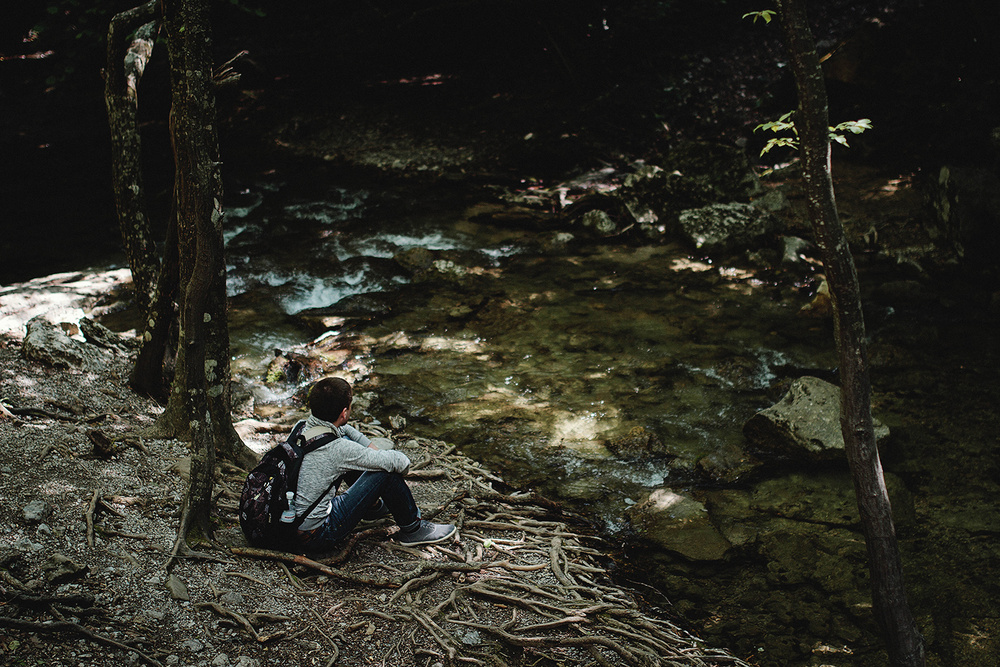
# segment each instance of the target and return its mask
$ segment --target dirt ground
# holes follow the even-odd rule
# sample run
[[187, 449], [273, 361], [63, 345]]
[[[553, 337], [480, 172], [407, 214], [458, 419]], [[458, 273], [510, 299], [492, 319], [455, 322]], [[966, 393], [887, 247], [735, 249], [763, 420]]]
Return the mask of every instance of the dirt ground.
[[[398, 546], [389, 538], [394, 526], [372, 526], [348, 539], [342, 551], [314, 561], [286, 554], [246, 550], [235, 509], [245, 472], [222, 464], [218, 480], [216, 544], [194, 544], [205, 556], [168, 564], [185, 492], [188, 451], [184, 442], [146, 438], [161, 408], [127, 389], [128, 354], [108, 353], [97, 371], [55, 367], [25, 358], [18, 335], [7, 332], [0, 341], [4, 415], [0, 420], [0, 507], [5, 518], [0, 528], [0, 664], [7, 665], [326, 665], [746, 664], [722, 651], [711, 649], [672, 622], [668, 610], [645, 607], [639, 596], [610, 582], [604, 547], [575, 520], [544, 499], [509, 489], [499, 478], [439, 442], [417, 439], [364, 422], [374, 415], [359, 415], [362, 431], [391, 436], [413, 462], [409, 483], [426, 517], [459, 524], [461, 531], [452, 543], [414, 549]], [[66, 307], [69, 286], [87, 284], [79, 275], [38, 282], [21, 302], [41, 309], [42, 294]], [[291, 425], [245, 420], [237, 426], [248, 442], [267, 446]], [[91, 308], [96, 297], [76, 295], [73, 305]], [[13, 297], [8, 287], [1, 296], [9, 319]]]

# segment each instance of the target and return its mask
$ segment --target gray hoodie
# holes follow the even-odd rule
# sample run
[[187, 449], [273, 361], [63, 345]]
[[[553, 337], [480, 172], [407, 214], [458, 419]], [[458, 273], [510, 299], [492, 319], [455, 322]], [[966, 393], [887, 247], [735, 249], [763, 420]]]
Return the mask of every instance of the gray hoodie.
[[[406, 455], [396, 450], [383, 450], [370, 448], [371, 440], [349, 425], [339, 427], [310, 415], [306, 422], [304, 432], [315, 427], [324, 427], [340, 437], [306, 455], [300, 470], [297, 492], [294, 499], [294, 507], [298, 515], [305, 512], [315, 499], [324, 492], [333, 480], [351, 471], [384, 471], [405, 474], [411, 463]], [[302, 524], [299, 530], [311, 530], [322, 525], [331, 510], [331, 501], [338, 489], [334, 486]]]

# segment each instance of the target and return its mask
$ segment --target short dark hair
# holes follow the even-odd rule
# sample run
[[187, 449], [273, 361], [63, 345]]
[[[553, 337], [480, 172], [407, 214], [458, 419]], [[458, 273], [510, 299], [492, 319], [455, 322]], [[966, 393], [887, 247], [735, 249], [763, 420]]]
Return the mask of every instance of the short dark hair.
[[338, 377], [327, 377], [316, 382], [310, 390], [308, 402], [310, 410], [314, 416], [325, 421], [332, 422], [336, 421], [344, 409], [351, 405], [353, 394], [351, 386], [346, 380]]

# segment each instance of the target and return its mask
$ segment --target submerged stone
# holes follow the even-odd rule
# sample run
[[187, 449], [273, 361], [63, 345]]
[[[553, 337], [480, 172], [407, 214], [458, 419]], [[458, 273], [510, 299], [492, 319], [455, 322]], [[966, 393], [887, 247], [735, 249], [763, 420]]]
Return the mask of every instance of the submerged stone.
[[[812, 461], [842, 460], [844, 456], [844, 443], [840, 421], [840, 390], [837, 386], [814, 377], [805, 376], [794, 381], [785, 396], [775, 405], [759, 412], [749, 419], [744, 426], [744, 435], [761, 451], [797, 460]], [[875, 440], [880, 440], [888, 436], [890, 430], [875, 419]]]
[[607, 448], [620, 458], [630, 459], [639, 458], [647, 458], [651, 456], [664, 456], [666, 452], [662, 441], [653, 433], [640, 426], [634, 427], [625, 435], [611, 438], [605, 443]]
[[724, 559], [732, 546], [711, 523], [707, 509], [702, 503], [666, 488], [652, 490], [646, 499], [627, 510], [627, 515], [633, 527], [642, 538], [661, 548], [693, 561], [716, 561]]

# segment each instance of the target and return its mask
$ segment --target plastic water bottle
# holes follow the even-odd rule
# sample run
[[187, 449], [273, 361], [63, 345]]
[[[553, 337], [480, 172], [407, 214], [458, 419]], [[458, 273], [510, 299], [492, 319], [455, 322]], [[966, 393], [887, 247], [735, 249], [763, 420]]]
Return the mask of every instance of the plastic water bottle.
[[280, 520], [283, 523], [291, 523], [295, 520], [296, 516], [293, 506], [294, 492], [288, 491], [286, 495], [288, 507], [281, 515]]

